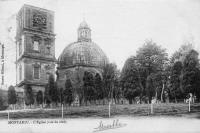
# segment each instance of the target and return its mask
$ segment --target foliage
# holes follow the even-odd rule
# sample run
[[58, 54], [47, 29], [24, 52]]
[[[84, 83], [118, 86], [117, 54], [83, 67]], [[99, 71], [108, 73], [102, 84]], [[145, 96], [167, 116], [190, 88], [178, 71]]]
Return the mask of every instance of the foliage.
[[112, 63], [109, 63], [104, 66], [102, 75], [103, 77], [103, 81], [104, 95], [103, 93], [104, 97], [104, 98], [111, 99], [109, 98], [113, 98], [113, 92], [115, 87], [115, 83], [117, 80], [118, 76], [118, 72], [116, 64]]
[[[140, 84], [141, 87], [142, 85], [142, 90], [143, 94], [147, 94], [148, 97], [150, 102], [153, 96], [158, 97], [154, 95], [157, 93], [157, 89], [162, 87], [163, 81], [166, 79], [162, 76], [162, 73], [165, 73], [166, 67], [168, 63], [168, 54], [166, 53], [166, 49], [164, 49], [160, 46], [155, 43], [151, 40], [150, 41], [146, 41], [142, 48], [141, 48], [137, 51], [137, 55], [136, 55], [138, 66], [141, 70], [139, 70], [141, 80], [139, 80]], [[159, 77], [161, 78], [158, 78]]]
[[183, 86], [185, 94], [186, 96], [188, 93], [197, 94], [198, 90], [200, 89], [199, 72], [200, 71], [198, 67], [199, 67], [198, 54], [199, 53], [194, 50], [191, 50], [186, 56], [186, 57], [183, 63]]
[[0, 89], [0, 110], [5, 110], [8, 106], [7, 107], [8, 103], [7, 104], [8, 101], [7, 96], [9, 95], [6, 93], [7, 91]]
[[59, 99], [58, 94], [57, 86], [54, 80], [54, 76], [51, 74], [49, 77], [48, 86], [49, 96], [51, 100], [51, 102], [57, 103]]
[[32, 90], [32, 87], [29, 85], [25, 85], [25, 103], [26, 105], [30, 105], [34, 104], [34, 98]]
[[49, 87], [48, 86], [50, 85], [46, 84], [45, 87], [44, 95], [44, 99], [47, 105], [48, 105], [52, 102], [51, 101], [49, 93]]
[[64, 91], [63, 88], [59, 88], [58, 91], [59, 98], [59, 102], [63, 104], [64, 100], [64, 94], [63, 96]]
[[8, 91], [8, 104], [16, 104], [17, 100], [16, 91], [15, 93], [15, 88], [13, 86], [9, 86]]
[[183, 90], [181, 86], [181, 79], [182, 69], [183, 67], [181, 62], [179, 61], [178, 61], [174, 63], [171, 69], [170, 76], [170, 99], [174, 98], [176, 102], [177, 97], [178, 99], [183, 98]]
[[187, 54], [193, 49], [193, 45], [190, 43], [185, 44], [181, 45], [181, 47], [177, 50], [179, 51], [175, 51], [172, 55], [170, 59], [170, 63], [173, 64], [177, 61], [183, 62]]
[[4, 110], [3, 107], [4, 109], [4, 104], [2, 95], [0, 95], [0, 110]]
[[136, 96], [139, 96], [140, 92], [138, 77], [138, 72], [136, 67], [137, 67], [135, 63], [135, 57], [130, 57], [125, 63], [125, 64], [122, 71], [121, 80], [122, 89], [124, 94], [124, 97], [129, 100], [130, 105], [131, 104], [133, 100]]
[[103, 95], [104, 97], [103, 92], [104, 94], [103, 88], [103, 84], [100, 74], [97, 73], [94, 78], [94, 82], [96, 93], [96, 98], [97, 100], [101, 100], [104, 98]]
[[70, 79], [67, 79], [65, 85], [65, 90], [63, 92], [63, 99], [66, 104], [71, 105], [71, 104], [73, 101], [73, 90], [72, 85]]
[[[150, 102], [153, 96], [154, 98], [156, 93], [158, 96], [158, 91], [161, 89], [163, 92], [163, 87], [166, 83], [167, 77], [165, 76], [168, 72], [166, 71], [169, 69], [166, 69], [168, 65], [168, 56], [166, 52], [166, 49], [164, 49], [160, 46], [159, 46], [151, 40], [150, 41], [146, 41], [144, 45], [138, 50], [136, 56], [130, 57], [126, 62], [122, 70], [122, 84], [123, 88], [127, 88], [123, 91], [130, 95], [128, 92], [132, 92], [133, 93], [131, 94], [135, 96], [129, 96], [130, 98], [128, 99], [133, 98], [137, 96], [134, 94], [140, 95], [140, 99], [145, 96], [148, 96]], [[127, 92], [125, 91], [130, 90]]]
[[84, 96], [85, 101], [89, 101], [97, 99], [96, 98], [96, 94], [97, 94], [95, 89], [94, 78], [91, 72], [85, 71], [84, 73], [83, 80], [83, 84], [84, 82], [83, 86]]
[[36, 97], [37, 104], [42, 104], [43, 102], [43, 94], [41, 90], [37, 92], [37, 96]]
[[114, 79], [114, 84], [113, 97], [115, 101], [115, 104], [117, 100], [119, 103], [119, 99], [122, 98], [122, 92], [120, 84], [120, 72], [118, 69], [116, 72], [116, 75]]

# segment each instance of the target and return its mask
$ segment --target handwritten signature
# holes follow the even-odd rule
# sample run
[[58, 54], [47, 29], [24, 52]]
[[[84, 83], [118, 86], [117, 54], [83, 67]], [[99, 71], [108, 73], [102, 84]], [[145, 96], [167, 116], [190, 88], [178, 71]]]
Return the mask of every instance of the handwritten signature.
[[92, 132], [96, 132], [103, 131], [105, 130], [118, 128], [126, 126], [128, 124], [122, 123], [121, 122], [120, 124], [119, 119], [115, 119], [117, 120], [112, 120], [114, 121], [110, 124], [103, 124], [103, 123], [101, 120], [98, 127], [93, 129], [96, 129]]

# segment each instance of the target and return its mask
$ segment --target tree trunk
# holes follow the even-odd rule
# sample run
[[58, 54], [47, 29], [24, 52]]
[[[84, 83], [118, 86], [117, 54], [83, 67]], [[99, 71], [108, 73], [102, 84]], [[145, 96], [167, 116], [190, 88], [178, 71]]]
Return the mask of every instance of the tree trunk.
[[163, 82], [163, 85], [161, 93], [161, 102], [163, 102], [163, 95], [165, 86]]
[[139, 82], [139, 85], [142, 90], [141, 89], [140, 99], [140, 103], [141, 105], [142, 94], [144, 90], [144, 88], [142, 84], [141, 77], [139, 71], [139, 69], [137, 69]]
[[155, 97], [157, 102], [157, 92], [158, 88], [156, 86], [156, 92]]
[[152, 98], [153, 97], [149, 96], [149, 103], [151, 103]]
[[129, 104], [132, 104], [132, 99], [129, 99]]

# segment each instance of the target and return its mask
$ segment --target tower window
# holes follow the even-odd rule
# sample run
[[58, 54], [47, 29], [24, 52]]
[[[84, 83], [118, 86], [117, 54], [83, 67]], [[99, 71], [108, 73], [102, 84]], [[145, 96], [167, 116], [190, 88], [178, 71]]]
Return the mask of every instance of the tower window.
[[34, 79], [39, 79], [40, 77], [40, 69], [39, 65], [35, 65], [34, 68]]
[[46, 54], [50, 54], [51, 52], [51, 48], [52, 47], [48, 46], [46, 48]]
[[41, 38], [37, 36], [33, 36], [32, 39], [32, 47], [33, 51], [35, 51], [39, 52], [41, 40]]
[[39, 51], [39, 41], [34, 41], [33, 44], [33, 50], [38, 51]]
[[46, 55], [47, 54], [51, 54], [51, 39], [47, 38], [46, 40], [45, 38], [45, 48], [46, 46], [45, 50]]

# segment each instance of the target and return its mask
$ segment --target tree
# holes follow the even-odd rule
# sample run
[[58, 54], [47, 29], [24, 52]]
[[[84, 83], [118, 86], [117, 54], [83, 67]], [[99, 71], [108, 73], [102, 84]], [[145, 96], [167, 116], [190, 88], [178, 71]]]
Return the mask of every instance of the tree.
[[175, 99], [175, 102], [177, 98], [183, 98], [183, 91], [181, 87], [181, 79], [182, 69], [183, 67], [181, 62], [179, 61], [178, 61], [174, 63], [171, 69], [170, 76], [170, 99], [173, 99], [171, 98]]
[[25, 103], [26, 105], [30, 105], [30, 108], [33, 103], [34, 105], [34, 98], [32, 90], [32, 87], [29, 85], [25, 85]]
[[37, 92], [37, 96], [36, 97], [37, 104], [42, 104], [43, 102], [43, 94], [41, 90]]
[[58, 100], [59, 100], [57, 86], [54, 79], [54, 76], [51, 74], [49, 77], [48, 85], [49, 93], [49, 94], [51, 101], [52, 102], [57, 104]]
[[4, 103], [2, 94], [0, 94], [0, 110], [4, 110], [5, 108], [4, 107]]
[[8, 94], [6, 93], [7, 91], [0, 89], [0, 110], [5, 110], [8, 106], [7, 107], [8, 103], [8, 98], [7, 100], [8, 96], [7, 98]]
[[122, 70], [121, 77], [121, 84], [123, 92], [125, 98], [129, 100], [129, 104], [132, 104], [132, 102], [136, 96], [139, 96], [140, 92], [139, 84], [138, 73], [135, 62], [135, 57], [132, 57], [128, 58]]
[[63, 99], [65, 103], [69, 105], [70, 106], [73, 101], [73, 90], [72, 85], [70, 79], [67, 79], [65, 85], [65, 90], [63, 92], [63, 98], [65, 99]]
[[49, 93], [49, 85], [47, 83], [45, 86], [44, 98], [45, 102], [47, 105], [48, 106], [50, 106], [51, 101]]
[[112, 63], [110, 63], [106, 64], [103, 68], [103, 72], [102, 74], [103, 76], [103, 86], [104, 90], [103, 97], [107, 99], [113, 99], [113, 94], [115, 86], [114, 85], [116, 84], [114, 84], [117, 80], [116, 81], [118, 74], [118, 72], [116, 64]]
[[170, 59], [170, 63], [173, 64], [177, 61], [179, 61], [183, 63], [184, 60], [187, 54], [194, 48], [192, 44], [190, 43], [186, 43], [182, 45], [181, 46], [178, 50], [179, 51], [175, 51], [172, 55]]
[[159, 71], [156, 73], [152, 73], [147, 77], [146, 86], [146, 90], [147, 90], [146, 94], [150, 97], [155, 97], [156, 100], [160, 100], [161, 102], [165, 102], [164, 95], [164, 91], [167, 91], [167, 86], [168, 76], [169, 78], [168, 70], [167, 70], [163, 69], [165, 70]]
[[189, 92], [197, 95], [199, 94], [194, 92], [196, 91], [197, 92], [199, 84], [198, 82], [199, 76], [199, 69], [198, 52], [193, 49], [194, 48], [192, 44], [190, 43], [186, 43], [180, 47], [179, 50], [175, 52], [172, 56], [170, 60], [171, 65], [170, 84], [170, 96], [171, 98], [175, 98], [184, 99]]
[[[122, 70], [122, 75], [127, 75], [124, 77], [128, 77], [130, 81], [129, 82], [128, 86], [130, 87], [126, 86], [129, 91], [133, 93], [134, 91], [134, 96], [139, 93], [140, 98], [140, 102], [145, 96], [148, 96], [149, 102], [151, 101], [152, 97], [157, 97], [160, 90], [161, 92], [160, 97], [161, 96], [164, 89], [165, 84], [167, 79], [165, 75], [167, 74], [166, 69], [167, 71], [166, 67], [168, 63], [168, 54], [166, 53], [166, 49], [163, 48], [151, 40], [150, 41], [146, 41], [144, 45], [136, 52], [136, 56], [130, 57], [126, 62]], [[131, 97], [133, 96], [128, 96]]]
[[64, 101], [64, 95], [63, 94], [64, 92], [63, 88], [59, 88], [58, 90], [59, 100], [62, 105]]
[[10, 105], [16, 104], [17, 100], [16, 91], [15, 93], [15, 88], [13, 86], [9, 86], [8, 91], [8, 104], [12, 104]]
[[[142, 92], [144, 91], [143, 89], [145, 89], [145, 93], [148, 95], [149, 99], [149, 101], [151, 101], [153, 92], [155, 92], [155, 89], [159, 86], [155, 87], [156, 82], [158, 81], [154, 80], [156, 75], [159, 75], [155, 73], [157, 73], [164, 72], [166, 64], [168, 63], [168, 54], [166, 53], [166, 49], [164, 49], [151, 40], [150, 41], [146, 41], [144, 45], [137, 51], [136, 59], [137, 59], [138, 68], [140, 74], [139, 75], [140, 88], [142, 88]], [[162, 84], [158, 84], [161, 85], [162, 87]], [[151, 88], [152, 87], [154, 88]], [[154, 90], [151, 90], [152, 89]]]
[[121, 71], [117, 70], [115, 72], [114, 84], [113, 97], [115, 101], [116, 104], [118, 102], [119, 104], [119, 99], [122, 97], [122, 93], [120, 83], [120, 72]]
[[84, 72], [83, 81], [84, 85], [83, 83], [84, 98], [86, 104], [88, 100], [90, 103], [91, 101], [96, 99], [96, 93], [94, 81], [94, 78], [91, 72], [86, 71]]
[[200, 69], [199, 71], [199, 63], [198, 56], [198, 52], [194, 50], [191, 50], [186, 56], [186, 57], [183, 63], [183, 86], [185, 94], [185, 96], [189, 93], [193, 93], [191, 94], [195, 95], [197, 94], [199, 89], [200, 89], [199, 73]]
[[95, 96], [97, 100], [102, 100], [103, 98], [103, 84], [100, 74], [97, 73], [94, 78], [94, 84], [96, 92]]

